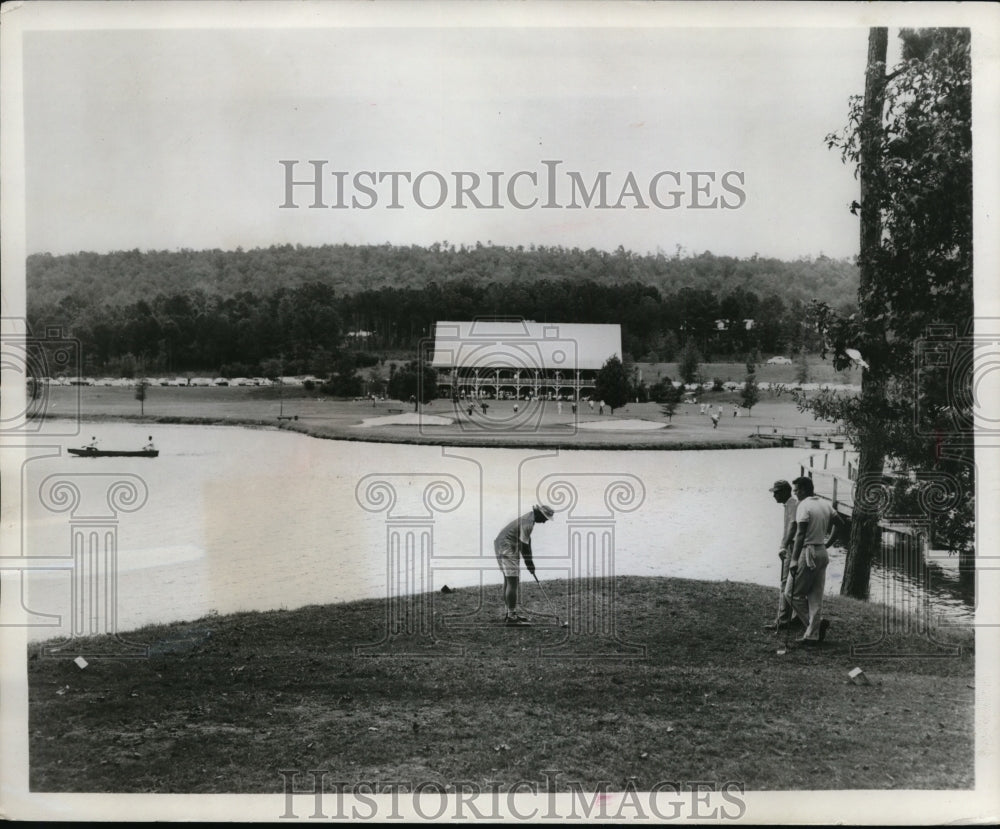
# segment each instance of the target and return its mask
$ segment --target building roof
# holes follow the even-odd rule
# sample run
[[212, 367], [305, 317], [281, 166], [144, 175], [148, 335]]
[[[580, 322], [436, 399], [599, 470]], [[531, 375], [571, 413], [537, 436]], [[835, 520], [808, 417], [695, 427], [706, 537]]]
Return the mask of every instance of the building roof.
[[611, 356], [622, 356], [620, 324], [539, 323], [532, 321], [503, 321], [475, 320], [471, 321], [437, 321], [435, 329], [435, 344], [432, 365], [441, 368], [511, 368], [515, 370], [599, 370]]

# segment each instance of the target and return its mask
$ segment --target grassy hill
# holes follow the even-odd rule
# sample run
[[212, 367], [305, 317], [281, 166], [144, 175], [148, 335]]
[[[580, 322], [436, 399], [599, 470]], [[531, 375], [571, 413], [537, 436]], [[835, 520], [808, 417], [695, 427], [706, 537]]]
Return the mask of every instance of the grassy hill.
[[[920, 653], [945, 651], [922, 637], [883, 631], [881, 607], [839, 597], [828, 600], [826, 616], [833, 621], [827, 642], [816, 648], [783, 648], [783, 639], [761, 628], [774, 615], [777, 590], [739, 583], [628, 577], [615, 581], [612, 606], [617, 639], [585, 635], [568, 610], [578, 583], [546, 581], [550, 606], [530, 583], [523, 586], [526, 607], [538, 624], [521, 630], [500, 626], [500, 587], [429, 594], [435, 636], [388, 638], [385, 600], [206, 618], [134, 630], [124, 638], [150, 647], [148, 659], [92, 661], [82, 670], [71, 657], [101, 649], [108, 640], [75, 640], [54, 659], [35, 644], [27, 655], [30, 696], [30, 782], [33, 791], [92, 792], [281, 792], [281, 769], [326, 769], [336, 781], [436, 781], [443, 789], [463, 781], [491, 781], [501, 789], [557, 771], [556, 788], [648, 790], [659, 781], [740, 781], [746, 789], [962, 789], [974, 785], [973, 639], [970, 631], [938, 632], [937, 636], [962, 648], [950, 658], [922, 658]], [[855, 686], [847, 672], [862, 665], [873, 684]], [[552, 607], [575, 626], [563, 629], [546, 611]], [[874, 654], [862, 657], [851, 648], [873, 643]]]

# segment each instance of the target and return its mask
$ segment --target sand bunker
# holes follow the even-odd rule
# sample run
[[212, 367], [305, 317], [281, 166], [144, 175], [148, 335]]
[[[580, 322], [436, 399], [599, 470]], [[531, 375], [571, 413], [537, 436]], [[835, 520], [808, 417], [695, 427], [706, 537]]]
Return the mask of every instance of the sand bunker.
[[356, 427], [361, 428], [389, 425], [445, 426], [454, 425], [454, 418], [410, 412], [402, 414], [367, 418], [360, 424], [356, 424]]
[[612, 419], [581, 422], [576, 425], [580, 429], [624, 431], [643, 431], [660, 429], [665, 428], [667, 424], [661, 422], [657, 422], [639, 419], [624, 419], [620, 420]]

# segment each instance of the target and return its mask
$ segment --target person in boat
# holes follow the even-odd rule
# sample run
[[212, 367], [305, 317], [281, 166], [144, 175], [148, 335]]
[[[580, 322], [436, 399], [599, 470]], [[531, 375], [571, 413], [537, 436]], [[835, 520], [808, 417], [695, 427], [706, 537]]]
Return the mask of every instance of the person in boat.
[[149, 435], [147, 444], [143, 448], [144, 451], [155, 451], [155, 446], [151, 435], [150, 437]]
[[85, 445], [83, 448], [89, 450], [96, 450], [97, 446], [98, 440], [96, 436], [92, 436], [91, 442]]
[[504, 601], [506, 608], [505, 623], [509, 625], [521, 625], [531, 623], [528, 618], [518, 613], [517, 605], [518, 597], [520, 559], [523, 557], [527, 570], [533, 575], [535, 571], [532, 553], [531, 536], [536, 523], [545, 523], [553, 517], [554, 513], [553, 509], [546, 505], [534, 505], [531, 511], [514, 519], [501, 530], [493, 543], [497, 560], [504, 577]]

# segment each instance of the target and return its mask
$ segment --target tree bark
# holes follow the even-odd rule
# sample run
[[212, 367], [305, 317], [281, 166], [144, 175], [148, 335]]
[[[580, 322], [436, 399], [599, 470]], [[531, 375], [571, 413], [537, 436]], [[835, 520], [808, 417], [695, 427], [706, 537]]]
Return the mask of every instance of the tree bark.
[[881, 480], [884, 461], [883, 453], [863, 444], [860, 448], [848, 547], [841, 587], [841, 594], [861, 599], [868, 599], [872, 563], [876, 560], [881, 549], [881, 530], [877, 510], [869, 508], [879, 499], [865, 497], [860, 490], [866, 483], [870, 485]]
[[[870, 28], [867, 60], [863, 118], [860, 133], [860, 209], [859, 310], [865, 331], [862, 353], [866, 353], [865, 346], [880, 339], [884, 334], [873, 321], [878, 308], [874, 306], [871, 289], [876, 279], [877, 256], [880, 246], [882, 229], [880, 199], [877, 190], [879, 171], [888, 33], [885, 27]], [[860, 598], [868, 598], [871, 565], [879, 552], [881, 537], [877, 507], [879, 499], [866, 498], [858, 489], [880, 479], [884, 465], [884, 451], [877, 419], [871, 418], [867, 427], [860, 437], [858, 480], [855, 491], [850, 538], [840, 594]], [[882, 393], [881, 373], [885, 370], [874, 357], [862, 377], [862, 406], [870, 412], [877, 405]]]

